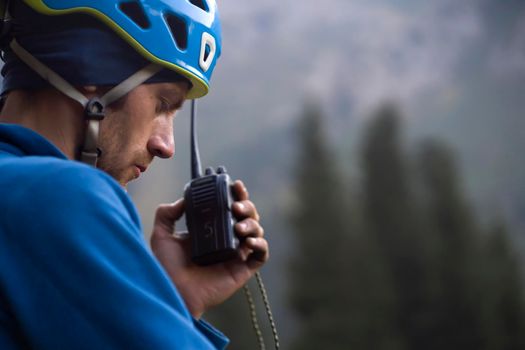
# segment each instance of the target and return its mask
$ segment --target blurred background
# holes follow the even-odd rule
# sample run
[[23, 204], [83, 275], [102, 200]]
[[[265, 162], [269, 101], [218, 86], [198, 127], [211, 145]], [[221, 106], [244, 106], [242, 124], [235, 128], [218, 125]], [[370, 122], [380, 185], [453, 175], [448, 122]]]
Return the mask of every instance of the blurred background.
[[[271, 259], [262, 270], [284, 347], [289, 349], [525, 349], [525, 311], [523, 283], [525, 256], [525, 76], [525, 2], [521, 0], [336, 0], [312, 1], [269, 0], [252, 2], [219, 1], [223, 25], [223, 54], [216, 69], [210, 95], [199, 103], [199, 129], [201, 156], [205, 166], [225, 165], [233, 178], [243, 179], [259, 209], [271, 249]], [[141, 213], [147, 237], [150, 233], [156, 204], [180, 198], [189, 176], [189, 113], [187, 107], [176, 118], [176, 157], [172, 160], [155, 162], [149, 173], [129, 188]], [[206, 316], [232, 339], [231, 349], [252, 349], [258, 347], [250, 323], [248, 307], [241, 293]], [[269, 349], [272, 343], [262, 307], [259, 312]], [[259, 305], [258, 293], [252, 289]]]

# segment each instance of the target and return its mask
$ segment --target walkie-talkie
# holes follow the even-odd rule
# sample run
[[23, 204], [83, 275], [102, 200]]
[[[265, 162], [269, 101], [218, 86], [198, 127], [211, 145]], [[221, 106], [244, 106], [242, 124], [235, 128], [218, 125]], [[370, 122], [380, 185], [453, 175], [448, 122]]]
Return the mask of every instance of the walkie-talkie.
[[[192, 249], [192, 261], [200, 265], [208, 265], [226, 261], [238, 256], [239, 241], [235, 235], [234, 228], [235, 223], [231, 209], [233, 201], [232, 186], [232, 181], [223, 166], [218, 167], [216, 171], [209, 167], [202, 176], [201, 165], [196, 130], [196, 102], [192, 99], [191, 106], [191, 146], [192, 180], [186, 185], [184, 193], [186, 222], [190, 237]], [[279, 339], [265, 288], [260, 274], [256, 271], [255, 276], [263, 300], [274, 339], [275, 349], [279, 350]], [[266, 349], [263, 337], [258, 324], [253, 298], [247, 284], [243, 288], [250, 307], [251, 321], [257, 336], [260, 349]]]
[[224, 166], [219, 166], [215, 172], [212, 167], [206, 168], [204, 176], [202, 174], [196, 130], [196, 102], [192, 99], [191, 106], [191, 149], [192, 179], [186, 186], [184, 191], [186, 224], [190, 235], [192, 250], [192, 261], [200, 265], [207, 265], [226, 261], [238, 256], [239, 241], [235, 234], [234, 227], [235, 221], [231, 209], [233, 201], [233, 195], [231, 190], [232, 182]]

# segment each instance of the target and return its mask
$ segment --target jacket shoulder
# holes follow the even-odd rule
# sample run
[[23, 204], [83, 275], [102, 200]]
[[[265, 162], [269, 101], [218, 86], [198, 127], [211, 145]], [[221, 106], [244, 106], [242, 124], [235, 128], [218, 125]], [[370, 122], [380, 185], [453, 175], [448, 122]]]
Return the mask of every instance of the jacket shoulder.
[[0, 162], [0, 170], [2, 174], [0, 181], [0, 191], [4, 194], [0, 202], [0, 207], [4, 213], [12, 212], [15, 216], [24, 211], [39, 208], [37, 212], [43, 215], [57, 215], [61, 213], [65, 215], [77, 215], [89, 206], [95, 206], [116, 212], [123, 212], [129, 215], [132, 221], [140, 226], [136, 210], [128, 196], [120, 185], [112, 178], [102, 171], [78, 162], [50, 157], [24, 157]]

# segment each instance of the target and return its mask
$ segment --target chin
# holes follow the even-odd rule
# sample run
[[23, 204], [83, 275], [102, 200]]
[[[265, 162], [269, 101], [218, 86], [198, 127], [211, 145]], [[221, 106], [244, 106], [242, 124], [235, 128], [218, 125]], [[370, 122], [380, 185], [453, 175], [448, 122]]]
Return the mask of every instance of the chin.
[[133, 178], [129, 176], [127, 176], [120, 174], [116, 174], [108, 172], [109, 175], [116, 181], [117, 181], [125, 190], [129, 182], [133, 180]]
[[121, 186], [126, 190], [127, 188], [127, 184], [128, 186], [129, 180], [128, 182], [122, 181], [118, 181]]
[[135, 175], [134, 172], [129, 170], [130, 169], [125, 170], [121, 170], [114, 168], [105, 167], [103, 163], [98, 169], [102, 170], [108, 174], [116, 181], [125, 189], [127, 188], [128, 183], [135, 179]]
[[131, 176], [123, 176], [121, 177], [116, 179], [119, 184], [125, 189], [126, 189], [128, 185], [131, 181], [135, 180], [135, 178]]

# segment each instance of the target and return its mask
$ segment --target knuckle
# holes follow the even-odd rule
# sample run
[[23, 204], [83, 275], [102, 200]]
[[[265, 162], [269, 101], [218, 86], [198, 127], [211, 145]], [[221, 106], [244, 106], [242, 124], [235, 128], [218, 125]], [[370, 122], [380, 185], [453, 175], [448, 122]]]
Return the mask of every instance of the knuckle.
[[239, 212], [244, 212], [246, 208], [245, 207], [244, 201], [239, 201], [235, 202], [235, 209]]
[[243, 221], [239, 222], [238, 221], [235, 225], [235, 229], [238, 233], [243, 234], [247, 231], [247, 223]]
[[251, 210], [250, 211], [254, 209], [255, 207], [254, 203], [252, 201], [248, 200], [244, 200], [243, 203], [247, 209], [247, 210]]
[[158, 218], [164, 214], [164, 213], [167, 209], [167, 204], [160, 204], [157, 208], [155, 214], [157, 218]]
[[253, 218], [250, 217], [250, 218], [245, 219], [247, 223], [252, 230], [256, 230], [258, 227], [259, 226], [257, 221]]
[[159, 204], [157, 208], [157, 212], [164, 210], [168, 207], [169, 204], [163, 203], [164, 204]]
[[258, 216], [257, 209], [254, 203], [248, 200], [247, 199], [246, 204], [249, 209], [249, 211], [256, 219]]

